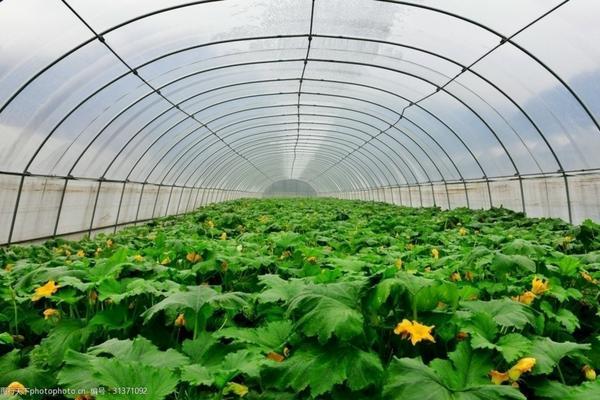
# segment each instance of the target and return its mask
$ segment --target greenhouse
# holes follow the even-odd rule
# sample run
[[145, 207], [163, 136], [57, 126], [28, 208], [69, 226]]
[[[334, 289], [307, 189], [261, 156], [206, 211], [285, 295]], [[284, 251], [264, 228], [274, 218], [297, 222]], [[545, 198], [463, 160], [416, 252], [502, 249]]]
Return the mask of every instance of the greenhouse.
[[600, 2], [589, 0], [121, 0], [0, 0], [0, 399], [326, 399], [457, 399], [600, 399], [600, 289]]

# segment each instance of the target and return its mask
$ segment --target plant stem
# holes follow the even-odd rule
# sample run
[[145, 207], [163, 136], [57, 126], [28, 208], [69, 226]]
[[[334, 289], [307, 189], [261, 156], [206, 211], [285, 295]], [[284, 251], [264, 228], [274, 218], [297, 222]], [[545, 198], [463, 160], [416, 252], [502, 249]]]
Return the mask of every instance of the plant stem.
[[18, 310], [16, 300], [16, 295], [14, 290], [11, 285], [11, 296], [14, 313], [14, 323], [15, 321], [14, 334], [18, 336]]
[[560, 379], [562, 383], [562, 384], [566, 384], [562, 371], [559, 364], [557, 364], [557, 370], [559, 374]]

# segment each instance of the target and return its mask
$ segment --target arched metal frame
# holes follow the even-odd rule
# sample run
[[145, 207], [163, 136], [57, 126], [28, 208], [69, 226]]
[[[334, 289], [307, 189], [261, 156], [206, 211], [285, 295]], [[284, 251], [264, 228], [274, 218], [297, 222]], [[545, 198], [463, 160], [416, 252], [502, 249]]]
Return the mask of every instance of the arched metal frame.
[[[395, 174], [390, 171], [385, 162], [364, 147], [374, 141], [383, 145], [393, 152], [398, 161], [402, 163], [405, 168], [400, 168], [394, 159], [383, 153], [391, 162], [400, 173], [406, 184], [410, 184], [403, 171], [408, 171], [412, 177], [416, 186], [420, 189], [423, 184], [431, 184], [432, 190], [434, 182], [416, 156], [394, 136], [389, 134], [389, 130], [393, 129], [402, 133], [404, 138], [408, 138], [427, 158], [441, 178], [443, 183], [446, 187], [446, 196], [450, 207], [450, 198], [448, 194], [447, 182], [440, 167], [421, 145], [395, 125], [402, 120], [407, 121], [436, 144], [448, 159], [459, 176], [464, 188], [467, 204], [469, 204], [469, 200], [466, 181], [454, 160], [436, 140], [431, 134], [404, 115], [406, 108], [415, 107], [430, 115], [452, 132], [462, 144], [481, 170], [488, 189], [490, 205], [493, 205], [492, 194], [490, 188], [490, 178], [478, 160], [469, 147], [452, 128], [436, 115], [431, 113], [419, 103], [439, 92], [444, 92], [459, 102], [477, 118], [495, 138], [504, 151], [515, 171], [515, 176], [519, 181], [523, 209], [525, 212], [525, 199], [522, 181], [523, 176], [505, 145], [494, 130], [482, 116], [467, 103], [446, 89], [448, 85], [456, 80], [464, 72], [468, 71], [484, 81], [492, 87], [517, 108], [533, 127], [558, 166], [558, 172], [563, 177], [565, 186], [569, 219], [572, 218], [569, 189], [567, 175], [557, 154], [539, 127], [521, 106], [504, 91], [488, 79], [472, 69], [474, 65], [501, 46], [507, 43], [513, 46], [543, 68], [557, 80], [572, 96], [600, 132], [600, 125], [588, 107], [571, 87], [554, 71], [533, 54], [512, 40], [517, 35], [525, 30], [535, 23], [553, 12], [568, 2], [570, 0], [565, 0], [508, 37], [502, 35], [491, 28], [481, 23], [453, 13], [433, 7], [420, 4], [415, 4], [407, 1], [377, 0], [386, 3], [390, 3], [417, 8], [440, 14], [468, 23], [496, 36], [500, 39], [499, 44], [495, 46], [469, 65], [461, 65], [459, 62], [427, 50], [392, 42], [372, 39], [338, 36], [321, 35], [313, 33], [313, 25], [315, 5], [315, 0], [312, 0], [310, 20], [310, 29], [307, 35], [288, 35], [287, 37], [306, 37], [308, 42], [305, 59], [287, 60], [277, 60], [265, 61], [259, 63], [288, 62], [303, 62], [302, 73], [298, 79], [297, 104], [297, 124], [291, 166], [290, 179], [292, 178], [297, 156], [297, 151], [307, 147], [303, 146], [299, 147], [301, 135], [301, 131], [311, 131], [302, 127], [300, 110], [303, 105], [301, 101], [302, 94], [307, 94], [323, 96], [336, 96], [330, 93], [313, 93], [302, 90], [303, 83], [310, 80], [305, 77], [307, 63], [332, 63], [347, 64], [373, 68], [379, 68], [401, 74], [406, 74], [418, 79], [426, 81], [434, 87], [435, 91], [415, 101], [410, 101], [398, 94], [392, 94], [409, 102], [400, 112], [388, 108], [384, 105], [370, 102], [366, 99], [350, 96], [338, 96], [349, 100], [367, 102], [377, 107], [386, 108], [399, 116], [397, 121], [391, 123], [384, 121], [389, 127], [378, 132], [356, 148], [350, 146], [346, 153], [340, 154], [336, 152], [337, 161], [327, 164], [321, 169], [311, 170], [315, 174], [307, 178], [307, 182], [315, 184], [321, 179], [329, 180], [332, 184], [323, 188], [333, 194], [330, 189], [359, 191], [365, 190], [370, 192], [370, 188], [364, 183], [356, 184], [362, 180], [375, 177], [379, 180], [380, 175], [388, 180], [387, 185], [382, 181], [377, 182], [373, 188], [380, 188], [392, 185], [400, 186]], [[106, 169], [104, 174], [97, 179], [98, 186], [93, 214], [94, 214], [101, 191], [102, 183], [110, 180], [105, 177], [116, 160], [123, 154], [124, 150], [134, 138], [148, 126], [170, 110], [177, 110], [186, 116], [183, 120], [194, 120], [199, 126], [186, 136], [191, 135], [198, 131], [206, 130], [218, 140], [212, 143], [209, 148], [218, 142], [223, 146], [210, 156], [216, 155], [221, 150], [226, 148], [230, 151], [220, 161], [227, 164], [228, 168], [223, 168], [224, 171], [215, 171], [214, 160], [210, 163], [211, 173], [206, 180], [202, 180], [202, 173], [191, 187], [198, 188], [198, 193], [204, 184], [217, 184], [217, 189], [222, 188], [221, 198], [227, 198], [231, 193], [247, 191], [250, 187], [243, 185], [245, 179], [262, 176], [264, 180], [263, 187], [269, 182], [273, 182], [274, 176], [268, 173], [268, 163], [255, 164], [252, 160], [259, 160], [266, 154], [258, 144], [258, 139], [240, 145], [244, 146], [253, 143], [249, 146], [239, 148], [252, 151], [244, 155], [237, 150], [238, 140], [227, 142], [226, 138], [235, 134], [235, 132], [222, 137], [207, 125], [215, 121], [202, 122], [194, 116], [203, 111], [188, 113], [181, 108], [180, 104], [186, 102], [189, 98], [179, 103], [174, 103], [161, 93], [161, 88], [155, 88], [138, 73], [139, 69], [158, 60], [189, 49], [183, 49], [163, 55], [158, 58], [147, 62], [139, 66], [131, 67], [106, 41], [104, 36], [109, 33], [139, 20], [177, 9], [226, 0], [213, 0], [195, 1], [161, 9], [141, 15], [98, 33], [72, 8], [66, 0], [61, 0], [77, 18], [95, 35], [64, 54], [49, 64], [32, 77], [14, 93], [0, 109], [1, 114], [11, 102], [21, 94], [24, 89], [51, 68], [85, 46], [97, 40], [103, 44], [129, 71], [116, 78], [111, 82], [90, 95], [63, 118], [45, 138], [29, 160], [23, 172], [19, 173], [11, 173], [21, 176], [8, 241], [11, 242], [13, 232], [24, 182], [26, 176], [31, 176], [29, 169], [44, 146], [60, 125], [64, 122], [84, 103], [123, 77], [129, 75], [133, 75], [139, 78], [150, 90], [146, 95], [113, 117], [86, 147], [73, 164], [66, 176], [61, 177], [66, 181], [60, 202], [54, 234], [56, 234], [66, 188], [69, 180], [76, 179], [72, 174], [85, 153], [91, 148], [95, 140], [116, 120], [135, 104], [150, 95], [155, 94], [172, 106], [168, 110], [158, 115], [142, 127], [115, 156]], [[365, 63], [348, 61], [319, 59], [310, 57], [311, 43], [314, 37], [330, 38], [371, 42], [410, 48], [445, 60], [460, 67], [462, 71], [442, 85], [438, 85], [422, 77], [400, 70], [384, 66]], [[346, 168], [356, 168], [357, 163], [362, 164], [365, 169], [351, 179], [355, 179], [354, 183], [344, 189], [338, 185], [340, 175], [329, 176], [329, 172], [342, 165]], [[420, 181], [402, 156], [378, 138], [382, 135], [389, 137], [393, 140], [409, 154], [411, 159], [417, 164], [426, 177], [426, 181]], [[165, 185], [165, 180], [183, 157], [182, 155], [169, 169], [159, 184], [159, 188], [165, 186], [170, 187], [172, 194], [173, 188], [178, 187], [177, 183], [179, 178], [183, 175], [191, 164], [187, 164], [176, 173], [176, 177], [171, 185]], [[257, 38], [252, 37], [231, 39], [219, 42], [198, 44], [192, 48], [243, 41], [286, 37], [279, 34], [278, 36]], [[353, 157], [354, 152], [359, 152], [369, 155], [374, 162], [373, 167], [379, 169], [378, 173], [372, 170], [370, 166], [361, 162], [359, 158]], [[123, 189], [121, 195], [121, 203], [126, 185], [130, 182], [129, 177], [143, 156], [137, 161], [124, 181], [115, 181], [123, 183]], [[343, 82], [337, 82], [344, 85], [354, 85], [366, 87], [373, 90], [385, 91], [385, 89], [359, 83]], [[178, 142], [167, 151], [151, 170], [149, 177], [162, 161], [176, 146]], [[183, 187], [187, 184], [190, 179], [210, 157], [209, 155], [190, 175]], [[232, 177], [231, 171], [241, 168], [243, 172], [236, 179]], [[205, 108], [210, 108], [226, 102], [238, 100], [239, 99], [230, 99], [223, 102], [212, 104]], [[382, 166], [389, 174], [395, 182], [390, 182], [388, 177], [378, 164]], [[150, 184], [147, 179], [143, 181], [141, 199], [145, 185]], [[265, 96], [278, 94], [257, 94], [249, 97]], [[155, 142], [145, 150], [144, 155], [154, 146]], [[516, 130], [511, 127], [516, 136], [523, 142]], [[120, 202], [116, 223], [118, 223], [121, 206]], [[94, 215], [91, 220], [90, 231], [93, 229]], [[246, 85], [254, 82], [244, 82], [235, 85]], [[540, 171], [541, 174], [556, 172], [554, 171]], [[169, 133], [171, 127], [160, 136], [161, 137]], [[322, 135], [321, 140], [333, 140]], [[337, 81], [314, 80], [312, 81], [320, 81], [332, 83]], [[210, 89], [217, 91], [228, 86]], [[328, 106], [314, 104], [309, 106], [326, 107]], [[324, 149], [317, 149], [320, 157]], [[216, 119], [221, 119], [230, 115], [225, 114]], [[206, 149], [202, 149], [197, 157], [203, 154]], [[227, 65], [218, 68], [229, 68], [233, 65]], [[251, 65], [257, 62], [236, 65]], [[205, 93], [197, 93], [194, 97], [199, 96]], [[358, 112], [357, 110], [345, 109], [349, 111]], [[530, 153], [531, 158], [535, 161], [535, 157]], [[272, 114], [266, 118], [273, 118]], [[258, 149], [255, 156], [254, 149]], [[279, 81], [277, 78], [270, 81]], [[493, 109], [492, 105], [486, 104]], [[210, 170], [206, 168], [202, 171]], [[348, 170], [343, 170], [346, 174]]]

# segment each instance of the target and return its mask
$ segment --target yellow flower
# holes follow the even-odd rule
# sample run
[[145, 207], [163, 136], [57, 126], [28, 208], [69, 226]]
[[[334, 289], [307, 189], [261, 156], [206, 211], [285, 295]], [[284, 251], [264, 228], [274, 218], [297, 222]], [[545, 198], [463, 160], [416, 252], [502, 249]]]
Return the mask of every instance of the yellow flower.
[[47, 320], [52, 318], [53, 317], [57, 317], [57, 319], [60, 315], [58, 310], [52, 308], [48, 308], [43, 311], [44, 319], [46, 319]]
[[279, 363], [284, 361], [285, 357], [282, 355], [278, 353], [274, 352], [269, 352], [266, 357], [266, 358]]
[[6, 392], [4, 392], [8, 395], [18, 395], [16, 394], [22, 395], [26, 395], [27, 391], [26, 387], [21, 383], [17, 381], [14, 381], [9, 384], [6, 388]]
[[240, 384], [233, 382], [229, 382], [227, 386], [227, 391], [235, 394], [241, 397], [245, 396], [249, 391], [248, 387], [242, 384]]
[[44, 285], [35, 289], [35, 293], [32, 297], [32, 301], [37, 301], [41, 299], [42, 298], [49, 297], [54, 294], [58, 290], [59, 286], [57, 285], [56, 284], [54, 280], [50, 280]]
[[464, 227], [461, 227], [458, 232], [460, 236], [466, 236], [468, 232]]
[[402, 335], [403, 339], [409, 336], [408, 328], [412, 327], [412, 323], [408, 320], [407, 319], [403, 319], [400, 323], [398, 323], [394, 330], [394, 333], [398, 335]]
[[227, 234], [226, 232], [222, 232], [222, 234], [220, 236], [220, 240], [227, 240]]
[[582, 371], [586, 380], [591, 381], [595, 381], [596, 379], [596, 372], [593, 368], [588, 365], [584, 365], [582, 368]]
[[185, 317], [184, 319], [184, 314], [179, 314], [175, 320], [174, 324], [178, 327], [182, 327], [185, 326], [186, 322]]
[[411, 343], [414, 345], [423, 340], [427, 340], [435, 343], [435, 340], [431, 334], [431, 332], [434, 326], [427, 326], [420, 323], [416, 321], [410, 321], [405, 318], [402, 322], [398, 323], [394, 330], [394, 333], [403, 337], [401, 338], [406, 338], [410, 337]]
[[77, 251], [76, 255], [79, 257], [85, 257], [85, 253], [84, 251], [80, 249], [80, 250]]
[[141, 262], [145, 259], [144, 258], [142, 255], [138, 254], [136, 254], [133, 258], [134, 261], [137, 262]]
[[92, 290], [89, 294], [88, 297], [91, 304], [95, 304], [98, 298], [98, 295], [96, 291]]
[[462, 281], [461, 276], [459, 272], [455, 272], [451, 274], [450, 279], [451, 281], [455, 282]]
[[4, 268], [5, 271], [7, 272], [11, 272], [14, 266], [14, 264], [6, 264]]
[[191, 252], [186, 255], [186, 259], [191, 263], [194, 264], [202, 260], [202, 256], [199, 254], [195, 252]]
[[588, 273], [584, 271], [581, 271], [580, 274], [585, 281], [592, 283], [597, 283], [597, 281]]
[[474, 275], [471, 271], [467, 271], [465, 274], [465, 279], [469, 281], [473, 281], [474, 277]]
[[171, 261], [169, 257], [168, 256], [166, 257], [162, 260], [160, 264], [163, 265], [168, 265]]
[[532, 357], [526, 357], [519, 360], [513, 367], [509, 369], [508, 374], [511, 380], [515, 381], [518, 380], [523, 373], [530, 372], [536, 364], [536, 359]]
[[259, 217], [258, 220], [261, 224], [267, 224], [265, 223], [269, 222], [269, 217], [265, 215], [263, 215]]
[[435, 248], [434, 247], [431, 251], [432, 257], [435, 259], [439, 259], [439, 250]]
[[208, 220], [206, 223], [209, 228], [211, 229], [215, 227], [215, 225], [213, 221], [212, 220]]
[[500, 372], [496, 370], [492, 370], [489, 374], [492, 383], [496, 385], [500, 385], [504, 382], [508, 381], [509, 377], [507, 372]]
[[401, 269], [403, 265], [403, 263], [402, 259], [398, 258], [395, 262], [395, 266], [397, 269]]
[[312, 264], [316, 264], [317, 262], [317, 257], [315, 256], [311, 256], [306, 259], [308, 263]]
[[64, 252], [66, 256], [70, 256], [71, 255], [71, 251], [67, 249], [65, 249]]
[[547, 280], [543, 280], [536, 277], [534, 277], [532, 283], [532, 291], [535, 295], [539, 295], [544, 293], [544, 292], [548, 290], [549, 286], [549, 284]]
[[280, 257], [280, 261], [281, 260], [285, 259], [291, 256], [292, 255], [290, 251], [289, 250], [285, 250], [284, 253], [283, 251]]
[[113, 245], [113, 241], [110, 239], [109, 238], [106, 242], [106, 247], [111, 248]]
[[563, 245], [567, 245], [571, 243], [573, 241], [573, 237], [571, 235], [567, 235], [563, 237]]
[[530, 305], [536, 297], [534, 293], [530, 291], [527, 291], [521, 295], [513, 297], [512, 299], [521, 303], [528, 305]]

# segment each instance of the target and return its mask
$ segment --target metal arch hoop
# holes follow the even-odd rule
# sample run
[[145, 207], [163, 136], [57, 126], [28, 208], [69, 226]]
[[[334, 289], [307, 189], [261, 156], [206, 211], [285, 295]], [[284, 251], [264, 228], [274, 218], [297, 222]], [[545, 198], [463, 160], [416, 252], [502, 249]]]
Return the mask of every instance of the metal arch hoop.
[[[571, 93], [585, 110], [598, 128], [598, 124], [587, 108], [572, 89], [555, 73], [546, 66], [538, 59], [526, 50], [514, 43], [510, 41], [510, 39], [503, 38], [503, 40], [509, 42], [519, 49], [524, 52], [538, 63], [543, 66], [559, 80]], [[474, 24], [487, 30], [501, 37], [498, 33], [483, 25], [469, 19], [431, 7], [398, 1], [384, 0], [380, 0], [386, 2], [421, 8], [436, 12], [442, 13], [455, 18]], [[132, 22], [146, 17], [152, 15], [178, 8], [186, 6], [216, 1], [218, 0], [205, 0], [172, 7], [160, 10], [140, 16], [112, 28], [113, 30]], [[31, 78], [25, 86], [37, 78], [42, 73], [60, 60], [59, 59], [42, 71]], [[13, 95], [0, 111], [19, 94], [23, 87], [21, 87], [19, 91]], [[71, 50], [69, 54], [84, 46], [86, 44], [92, 41], [91, 39], [76, 48]], [[16, 216], [16, 208], [13, 218], [13, 222], [9, 236], [12, 236], [12, 229], [14, 225], [14, 220]], [[21, 181], [19, 192], [17, 197], [20, 198], [23, 181]], [[101, 37], [96, 33], [97, 38]], [[561, 5], [565, 3], [564, 1]]]

